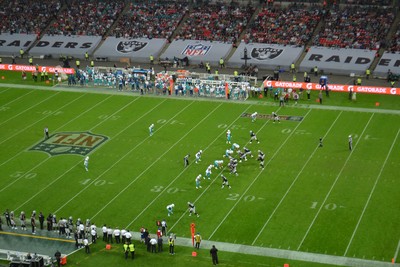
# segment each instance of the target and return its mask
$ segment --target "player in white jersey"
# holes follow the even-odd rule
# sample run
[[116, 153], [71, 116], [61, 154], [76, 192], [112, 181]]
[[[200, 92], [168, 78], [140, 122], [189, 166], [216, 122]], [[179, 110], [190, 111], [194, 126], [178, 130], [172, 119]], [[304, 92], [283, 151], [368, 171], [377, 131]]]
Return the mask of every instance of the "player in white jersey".
[[212, 172], [211, 171], [213, 166], [211, 165], [209, 165], [206, 170], [204, 178], [205, 180], [205, 178], [210, 179], [210, 176]]
[[258, 150], [258, 156], [257, 161], [260, 161], [260, 168], [264, 169], [264, 164], [265, 154], [260, 150]]
[[214, 163], [214, 167], [215, 169], [222, 168], [223, 162], [223, 160], [215, 160]]
[[200, 151], [195, 154], [196, 160], [195, 158], [195, 162], [197, 165], [200, 160], [201, 162], [202, 150], [198, 150]]
[[88, 171], [89, 157], [90, 156], [86, 156], [84, 162], [84, 166], [86, 170], [87, 171]]
[[236, 144], [238, 143], [233, 143], [231, 147], [232, 152], [233, 151], [238, 150], [240, 149], [240, 145]]
[[152, 136], [154, 131], [154, 124], [151, 124], [149, 127], [149, 135]]
[[201, 179], [202, 175], [200, 173], [196, 178], [195, 180], [196, 184], [196, 189], [202, 188], [200, 184]]
[[253, 122], [255, 122], [257, 117], [257, 114], [259, 113], [255, 112], [251, 114], [252, 123]]
[[226, 143], [229, 144], [231, 143], [231, 131], [229, 130], [227, 130], [226, 135]]
[[168, 212], [168, 216], [171, 216], [173, 213], [173, 209], [175, 205], [173, 204], [171, 204], [166, 207], [166, 208]]
[[225, 157], [230, 158], [233, 156], [231, 156], [233, 152], [232, 150], [228, 149], [227, 149], [225, 153], [226, 154], [222, 156]]

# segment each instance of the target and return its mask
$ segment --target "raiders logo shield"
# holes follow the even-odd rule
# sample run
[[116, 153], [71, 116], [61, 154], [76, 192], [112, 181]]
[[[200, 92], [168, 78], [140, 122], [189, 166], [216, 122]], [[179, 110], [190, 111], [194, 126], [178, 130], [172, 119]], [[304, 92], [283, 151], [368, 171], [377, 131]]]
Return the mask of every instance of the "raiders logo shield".
[[84, 156], [88, 154], [96, 148], [100, 146], [109, 139], [103, 135], [94, 134], [90, 132], [60, 132], [52, 135], [47, 139], [35, 145], [28, 150], [33, 151], [39, 151], [47, 153], [52, 156], [63, 154], [72, 154]]
[[276, 58], [282, 54], [283, 50], [284, 49], [278, 49], [269, 47], [265, 47], [263, 48], [253, 48], [251, 52], [251, 56], [253, 59], [260, 60], [271, 60]]
[[133, 40], [131, 41], [121, 41], [117, 46], [117, 51], [123, 53], [129, 53], [138, 51], [145, 47], [148, 43], [146, 42], [141, 42]]

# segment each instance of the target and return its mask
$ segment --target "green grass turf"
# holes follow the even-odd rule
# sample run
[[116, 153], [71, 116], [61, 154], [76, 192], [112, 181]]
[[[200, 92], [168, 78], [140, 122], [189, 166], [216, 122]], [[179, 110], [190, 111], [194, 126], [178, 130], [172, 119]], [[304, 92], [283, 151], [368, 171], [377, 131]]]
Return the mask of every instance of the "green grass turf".
[[[31, 210], [56, 213], [58, 217], [90, 218], [98, 227], [105, 223], [114, 227], [125, 227], [137, 232], [144, 225], [152, 233], [156, 232], [155, 221], [166, 218], [171, 232], [183, 237], [190, 237], [190, 222], [195, 222], [204, 239], [233, 243], [386, 261], [390, 261], [396, 252], [400, 227], [398, 223], [400, 218], [397, 171], [399, 167], [399, 138], [395, 139], [399, 130], [400, 116], [396, 115], [340, 110], [321, 110], [290, 106], [283, 108], [258, 102], [247, 104], [123, 96], [0, 88], [0, 95], [0, 145], [1, 149], [0, 158], [0, 203], [19, 214], [22, 209], [29, 214]], [[84, 172], [83, 157], [78, 155], [59, 155], [51, 157], [46, 153], [27, 150], [43, 139], [43, 129], [47, 125], [51, 134], [58, 132], [90, 132], [107, 136], [109, 140], [90, 154], [89, 172]], [[231, 128], [233, 142], [250, 147], [255, 155], [259, 148], [266, 153], [266, 169], [261, 171], [255, 158], [239, 164], [237, 177], [230, 175], [227, 170], [213, 170], [212, 180], [202, 180], [202, 189], [196, 191], [194, 179], [199, 173], [204, 174], [207, 166], [217, 159], [221, 159], [228, 146], [225, 142], [225, 131]], [[212, 263], [206, 250], [196, 258], [190, 256], [191, 249], [181, 247], [173, 261], [169, 254], [149, 255], [138, 248], [138, 261], [143, 259], [142, 266], [156, 266], [172, 260], [174, 265], [185, 266], [191, 261], [201, 266]], [[103, 251], [101, 245], [93, 247], [94, 256], [86, 257], [81, 251], [71, 256], [70, 261], [77, 266], [98, 266], [99, 262], [109, 262], [108, 266], [122, 265], [124, 260], [119, 250]], [[372, 108], [398, 108], [398, 97], [383, 97], [365, 94], [365, 101], [348, 103], [346, 94], [333, 94], [326, 105], [340, 104]], [[221, 252], [220, 257], [229, 266], [282, 266], [285, 261], [255, 256]], [[276, 111], [281, 115], [304, 116], [303, 122], [283, 121], [279, 124], [259, 118], [254, 124], [249, 118], [240, 118], [242, 112], [252, 113], [267, 114]], [[188, 217], [186, 201], [194, 201], [201, 216], [197, 218]], [[228, 176], [232, 189], [221, 189], [220, 172]], [[257, 132], [261, 144], [249, 144], [249, 129]], [[176, 208], [172, 217], [167, 217], [165, 206], [175, 202]], [[191, 165], [184, 170], [182, 158], [187, 153], [191, 154]], [[194, 154], [202, 148], [203, 152], [201, 164], [194, 164]], [[347, 149], [347, 137], [353, 135], [353, 153]], [[148, 125], [155, 123], [155, 135], [148, 137]], [[294, 266], [326, 266], [317, 264], [296, 262]], [[324, 138], [324, 148], [317, 148], [319, 136]], [[382, 103], [380, 107], [374, 106], [375, 97]], [[307, 104], [308, 100], [302, 100], [300, 104]]]

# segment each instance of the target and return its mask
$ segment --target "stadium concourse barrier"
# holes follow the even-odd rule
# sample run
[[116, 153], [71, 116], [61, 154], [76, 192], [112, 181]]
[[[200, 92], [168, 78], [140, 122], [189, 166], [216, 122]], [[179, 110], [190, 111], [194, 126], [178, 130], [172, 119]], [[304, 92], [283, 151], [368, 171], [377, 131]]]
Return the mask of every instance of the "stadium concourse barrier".
[[389, 72], [391, 72], [398, 75], [400, 74], [400, 52], [384, 52], [382, 56], [379, 60], [377, 65], [373, 73], [375, 77], [376, 76], [380, 77], [384, 77], [386, 78]]
[[287, 46], [275, 44], [268, 44], [252, 43], [246, 44], [245, 42], [241, 42], [237, 49], [226, 64], [230, 67], [238, 68], [244, 65], [246, 59], [246, 64], [256, 65], [258, 68], [271, 70], [276, 68], [289, 70], [289, 66], [290, 66], [292, 62], [296, 62], [299, 58], [304, 50], [304, 46]]
[[45, 34], [30, 50], [29, 55], [37, 57], [44, 55], [49, 56], [56, 58], [61, 55], [68, 56], [76, 58], [83, 58], [86, 52], [92, 54], [103, 38], [100, 36], [92, 36], [62, 35], [49, 35]]
[[20, 55], [20, 49], [23, 49], [25, 51], [31, 47], [37, 38], [37, 34], [15, 34], [1, 33], [0, 36], [0, 54], [3, 55], [10, 56], [15, 55], [13, 56], [19, 57]]
[[314, 67], [318, 67], [319, 70], [323, 70], [325, 74], [331, 73], [336, 74], [349, 75], [350, 73], [354, 73], [358, 75], [364, 75], [366, 70], [369, 69], [376, 55], [376, 51], [359, 49], [348, 49], [344, 48], [342, 49], [312, 46], [308, 51], [306, 55], [300, 64], [299, 70], [301, 71], [312, 72]]
[[[395, 95], [400, 95], [400, 88], [399, 88], [368, 86], [344, 85], [340, 84], [328, 84], [328, 89], [332, 91], [339, 92], [350, 92], [350, 91], [358, 93], [380, 94]], [[287, 88], [309, 90], [325, 90], [326, 88], [316, 83], [295, 82], [281, 81], [264, 80], [263, 83], [264, 88], [270, 88], [268, 87], [277, 88]]]

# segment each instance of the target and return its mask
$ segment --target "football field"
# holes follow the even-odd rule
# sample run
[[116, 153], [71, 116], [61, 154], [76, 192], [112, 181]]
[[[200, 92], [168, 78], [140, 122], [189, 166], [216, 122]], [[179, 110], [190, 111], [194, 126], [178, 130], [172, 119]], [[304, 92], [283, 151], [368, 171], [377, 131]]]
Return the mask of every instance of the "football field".
[[[203, 239], [229, 243], [388, 262], [398, 261], [400, 241], [400, 181], [398, 172], [400, 167], [400, 114], [396, 112], [378, 112], [340, 107], [330, 109], [268, 105], [257, 102], [236, 103], [221, 101], [97, 94], [48, 90], [13, 89], [0, 87], [0, 201], [3, 211], [7, 208], [18, 214], [22, 211], [29, 214], [34, 210], [59, 217], [88, 218], [99, 227], [105, 224], [137, 232], [142, 227], [148, 228], [151, 234], [156, 232], [155, 221], [166, 219], [169, 232], [181, 237], [190, 237], [190, 224], [194, 222]], [[237, 164], [238, 176], [231, 174], [226, 166], [229, 160], [223, 156], [231, 144], [226, 143], [226, 130], [232, 131], [232, 142], [250, 148], [254, 157]], [[196, 189], [195, 178], [216, 160], [224, 160], [223, 169], [212, 169], [211, 179], [201, 179], [201, 188]], [[194, 202], [200, 217], [188, 216], [187, 201]], [[261, 169], [257, 160], [257, 150], [265, 152], [265, 169]], [[221, 173], [227, 177], [232, 188], [221, 188]], [[282, 121], [273, 123], [269, 115], [277, 111]], [[174, 213], [168, 218], [166, 205], [175, 204]], [[260, 143], [250, 141], [250, 129], [256, 133]], [[258, 118], [254, 123], [246, 114], [258, 112]], [[203, 150], [201, 161], [195, 164], [195, 153]], [[90, 157], [87, 172], [83, 163], [86, 154]], [[185, 168], [183, 159], [188, 153], [190, 165]], [[47, 140], [42, 130], [49, 127], [50, 135]], [[151, 137], [148, 128], [153, 123], [156, 128]], [[348, 142], [349, 134], [353, 139], [351, 151]], [[322, 137], [323, 147], [318, 146]]]

